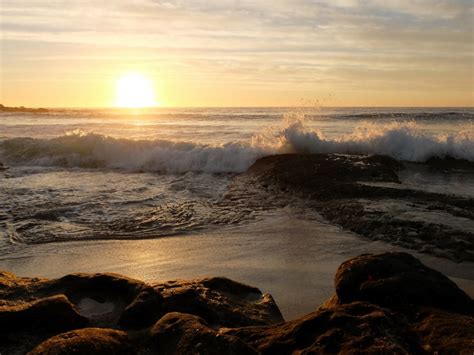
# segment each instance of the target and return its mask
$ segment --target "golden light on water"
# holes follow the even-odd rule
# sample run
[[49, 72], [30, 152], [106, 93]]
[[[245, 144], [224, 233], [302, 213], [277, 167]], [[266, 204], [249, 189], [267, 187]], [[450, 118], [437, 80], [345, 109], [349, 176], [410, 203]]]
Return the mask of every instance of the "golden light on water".
[[124, 75], [118, 80], [116, 90], [116, 106], [123, 108], [138, 108], [158, 106], [158, 104], [156, 100], [152, 81], [144, 75], [137, 73], [129, 73]]

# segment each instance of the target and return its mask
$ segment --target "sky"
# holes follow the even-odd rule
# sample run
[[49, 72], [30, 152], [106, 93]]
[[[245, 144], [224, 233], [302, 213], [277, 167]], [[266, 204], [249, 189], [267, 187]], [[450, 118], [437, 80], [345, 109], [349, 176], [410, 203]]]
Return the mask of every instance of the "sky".
[[474, 6], [472, 0], [334, 0], [330, 1], [304, 0], [118, 0], [111, 1], [81, 0], [72, 1], [0, 0], [1, 41], [0, 103], [11, 106], [54, 107], [109, 107], [114, 105], [118, 80], [127, 73], [139, 73], [151, 81], [157, 102], [164, 106], [295, 106], [308, 105], [335, 106], [474, 106]]

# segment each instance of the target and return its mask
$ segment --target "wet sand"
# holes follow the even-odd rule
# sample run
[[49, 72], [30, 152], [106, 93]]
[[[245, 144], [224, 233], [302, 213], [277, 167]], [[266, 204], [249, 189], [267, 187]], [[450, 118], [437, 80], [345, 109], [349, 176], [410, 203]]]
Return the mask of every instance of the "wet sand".
[[345, 231], [327, 223], [320, 217], [299, 216], [295, 211], [287, 208], [270, 212], [264, 219], [243, 225], [223, 228], [215, 232], [144, 240], [70, 242], [31, 245], [16, 245], [9, 254], [0, 257], [0, 269], [9, 271], [21, 276], [57, 277], [72, 272], [113, 272], [149, 281], [184, 279], [207, 276], [225, 276], [260, 288], [263, 292], [272, 294], [286, 319], [292, 319], [314, 310], [334, 293], [333, 278], [338, 266], [348, 258], [365, 253], [379, 253], [387, 251], [405, 251], [414, 255], [427, 265], [444, 273], [451, 278], [472, 297], [474, 293], [474, 263], [458, 263], [428, 255], [420, 254], [382, 242], [374, 242]]

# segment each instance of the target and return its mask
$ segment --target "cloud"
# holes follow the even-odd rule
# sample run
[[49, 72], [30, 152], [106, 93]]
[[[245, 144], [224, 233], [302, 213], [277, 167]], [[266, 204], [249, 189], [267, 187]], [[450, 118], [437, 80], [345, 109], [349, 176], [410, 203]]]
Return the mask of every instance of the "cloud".
[[333, 83], [337, 87], [353, 86], [355, 82], [370, 81], [373, 85], [382, 82], [399, 86], [401, 78], [413, 87], [426, 87], [422, 82], [441, 87], [441, 80], [447, 80], [452, 87], [458, 79], [460, 89], [469, 91], [469, 76], [472, 84], [473, 38], [473, 6], [471, 1], [457, 0], [384, 0], [335, 0], [331, 1], [297, 0], [252, 1], [248, 0], [120, 0], [99, 2], [90, 0], [73, 1], [3, 0], [0, 8], [2, 20], [3, 66], [10, 79], [34, 69], [32, 62], [52, 63], [83, 62], [95, 63], [107, 61], [114, 64], [140, 62], [180, 74], [180, 78], [203, 78], [214, 73], [217, 80], [245, 81], [246, 85], [281, 82], [297, 82], [316, 85]]

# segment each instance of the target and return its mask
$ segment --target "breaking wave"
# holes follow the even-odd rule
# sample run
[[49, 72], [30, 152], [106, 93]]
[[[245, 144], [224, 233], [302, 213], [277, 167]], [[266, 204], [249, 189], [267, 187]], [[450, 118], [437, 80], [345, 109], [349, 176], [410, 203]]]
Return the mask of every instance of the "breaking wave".
[[474, 162], [474, 130], [470, 129], [447, 135], [431, 135], [419, 129], [416, 122], [396, 122], [383, 125], [371, 123], [363, 123], [351, 133], [334, 138], [327, 138], [321, 131], [306, 129], [303, 117], [289, 117], [281, 126], [272, 128], [255, 135], [249, 142], [232, 142], [220, 145], [207, 145], [196, 142], [176, 142], [165, 140], [142, 140], [120, 139], [92, 133], [87, 134], [75, 133], [51, 139], [23, 138], [3, 139], [0, 143], [0, 162], [10, 165], [81, 167], [92, 168], [116, 168], [129, 170], [171, 173], [181, 173], [190, 171], [215, 173], [244, 171], [257, 159], [267, 155], [298, 152], [303, 153], [383, 154], [402, 161], [423, 162], [433, 157], [463, 159]]
[[286, 150], [297, 152], [316, 153], [329, 153], [362, 154], [366, 155], [375, 154], [387, 155], [401, 161], [424, 162], [431, 158], [453, 158], [474, 161], [474, 130], [472, 126], [468, 129], [462, 130], [454, 134], [432, 135], [421, 130], [414, 121], [410, 122], [394, 122], [383, 125], [367, 122], [357, 127], [352, 133], [332, 139], [326, 138], [320, 131], [309, 131], [305, 129], [303, 120], [298, 120], [289, 125], [283, 132], [284, 139], [283, 144]]

